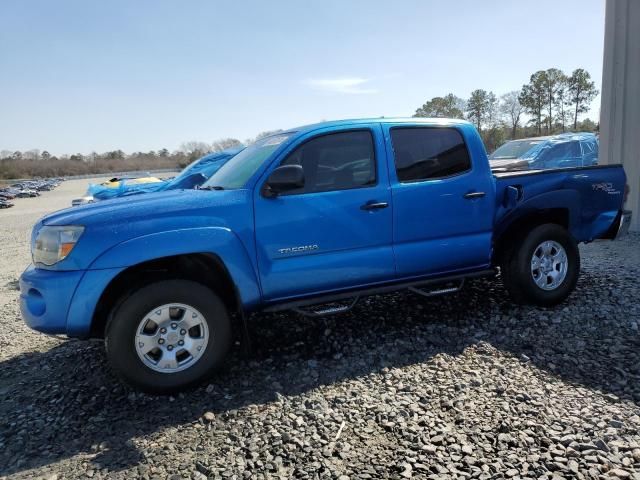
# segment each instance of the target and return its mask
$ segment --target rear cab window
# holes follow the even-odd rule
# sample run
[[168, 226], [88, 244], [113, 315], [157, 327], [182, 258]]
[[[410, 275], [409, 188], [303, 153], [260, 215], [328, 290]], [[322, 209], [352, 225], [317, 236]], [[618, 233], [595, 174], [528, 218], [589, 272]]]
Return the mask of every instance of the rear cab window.
[[470, 171], [472, 166], [469, 153], [461, 133], [456, 128], [438, 127], [395, 127], [390, 130], [394, 155], [394, 159], [398, 180], [403, 183], [415, 182], [439, 179], [460, 175]]

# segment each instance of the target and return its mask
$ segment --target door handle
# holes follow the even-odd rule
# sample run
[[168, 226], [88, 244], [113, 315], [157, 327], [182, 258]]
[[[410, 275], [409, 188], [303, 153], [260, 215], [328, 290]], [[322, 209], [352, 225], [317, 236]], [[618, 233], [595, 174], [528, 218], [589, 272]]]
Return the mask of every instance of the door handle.
[[464, 197], [466, 199], [475, 199], [484, 197], [487, 194], [484, 192], [471, 192], [464, 194], [463, 198]]
[[380, 202], [370, 201], [359, 207], [363, 210], [371, 210], [387, 208], [389, 204], [386, 202]]

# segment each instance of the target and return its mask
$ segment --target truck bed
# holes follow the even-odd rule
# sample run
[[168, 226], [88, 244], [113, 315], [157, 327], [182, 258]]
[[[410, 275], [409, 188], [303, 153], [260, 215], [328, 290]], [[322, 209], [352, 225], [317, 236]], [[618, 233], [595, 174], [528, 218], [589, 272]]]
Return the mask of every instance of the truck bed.
[[[520, 216], [535, 210], [540, 211], [557, 210], [559, 215], [566, 215], [567, 226], [577, 242], [587, 242], [604, 236], [614, 222], [620, 211], [621, 200], [625, 193], [626, 178], [622, 165], [614, 164], [561, 169], [520, 171], [493, 173], [496, 183], [496, 200], [495, 233], [499, 234], [504, 226], [512, 223]], [[519, 191], [516, 203], [508, 200], [508, 187], [513, 187]]]

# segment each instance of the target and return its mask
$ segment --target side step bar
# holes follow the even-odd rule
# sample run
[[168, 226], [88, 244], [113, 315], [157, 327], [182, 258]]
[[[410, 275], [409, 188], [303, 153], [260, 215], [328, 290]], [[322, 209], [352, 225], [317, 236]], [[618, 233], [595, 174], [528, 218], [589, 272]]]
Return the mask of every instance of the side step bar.
[[431, 290], [424, 290], [426, 289], [410, 286], [408, 290], [419, 295], [426, 297], [430, 297], [452, 293], [458, 292], [463, 288], [464, 284], [464, 279], [461, 279], [456, 286], [440, 288], [435, 288]]
[[[353, 308], [358, 302], [360, 297], [356, 296], [350, 304], [343, 305], [337, 306], [330, 306], [316, 310], [309, 311], [301, 308], [293, 308], [292, 310], [297, 313], [306, 317], [314, 318], [333, 315], [345, 313], [353, 309]], [[321, 307], [328, 304], [317, 304], [316, 306]]]
[[[413, 292], [428, 297], [457, 292], [463, 287], [465, 279], [493, 276], [498, 272], [495, 268], [446, 277], [432, 278], [374, 286], [369, 288], [336, 293], [320, 296], [286, 301], [272, 304], [261, 310], [265, 312], [274, 312], [288, 310], [292, 310], [302, 315], [315, 317], [324, 316], [347, 312], [353, 308], [361, 297], [408, 289]], [[350, 304], [335, 306], [326, 305], [338, 303], [346, 300]], [[310, 307], [308, 311], [300, 307]]]

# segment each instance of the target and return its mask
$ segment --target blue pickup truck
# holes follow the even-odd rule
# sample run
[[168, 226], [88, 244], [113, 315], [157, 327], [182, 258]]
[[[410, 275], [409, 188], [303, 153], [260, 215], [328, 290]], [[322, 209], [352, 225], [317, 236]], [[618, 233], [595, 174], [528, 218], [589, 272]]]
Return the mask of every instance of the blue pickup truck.
[[474, 127], [465, 121], [441, 119], [367, 119], [330, 122], [296, 128], [261, 139], [232, 158], [199, 189], [169, 191], [101, 202], [49, 214], [33, 226], [32, 263], [20, 278], [21, 311], [27, 324], [38, 331], [81, 338], [104, 337], [110, 365], [126, 382], [144, 391], [168, 393], [199, 383], [221, 364], [236, 334], [247, 340], [245, 316], [248, 312], [294, 310], [305, 315], [320, 316], [346, 311], [362, 296], [406, 288], [427, 296], [456, 291], [466, 279], [500, 273], [513, 301], [548, 307], [563, 301], [574, 290], [580, 269], [578, 243], [617, 238], [628, 229], [631, 214], [623, 209], [627, 178], [620, 165], [541, 171], [492, 174], [483, 143]]

